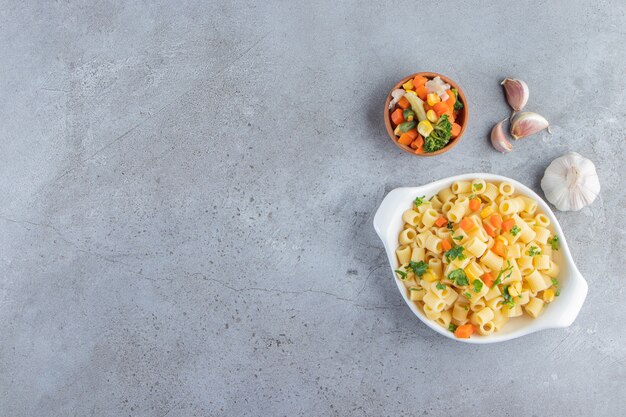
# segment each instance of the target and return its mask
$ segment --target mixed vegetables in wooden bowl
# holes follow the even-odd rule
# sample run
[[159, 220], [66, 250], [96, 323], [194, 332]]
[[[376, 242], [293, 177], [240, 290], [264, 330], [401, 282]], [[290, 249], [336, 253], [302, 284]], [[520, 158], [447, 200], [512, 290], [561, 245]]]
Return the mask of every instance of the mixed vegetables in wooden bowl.
[[420, 156], [431, 156], [441, 154], [452, 148], [460, 139], [464, 132], [468, 118], [468, 110], [464, 94], [458, 85], [443, 75], [432, 73], [422, 72], [406, 77], [396, 85], [387, 98], [385, 106], [385, 122], [388, 133], [395, 144], [407, 152]]

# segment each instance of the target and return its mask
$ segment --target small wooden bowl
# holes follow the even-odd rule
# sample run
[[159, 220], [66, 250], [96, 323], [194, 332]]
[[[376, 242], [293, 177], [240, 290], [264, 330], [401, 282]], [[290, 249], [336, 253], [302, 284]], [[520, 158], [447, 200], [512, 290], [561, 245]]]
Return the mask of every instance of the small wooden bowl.
[[[384, 118], [386, 129], [394, 144], [403, 150], [416, 156], [435, 156], [446, 152], [456, 145], [462, 137], [466, 128], [469, 116], [468, 109], [468, 104], [462, 89], [454, 81], [443, 75], [430, 72], [421, 72], [410, 75], [404, 78], [394, 86], [388, 95], [385, 103]], [[389, 104], [392, 100], [391, 91], [400, 88], [405, 82], [419, 75], [431, 79], [438, 76], [446, 83], [458, 90], [458, 95], [464, 107], [459, 112], [455, 120], [455, 122], [461, 126], [461, 132], [457, 137], [450, 140], [446, 146], [439, 150], [429, 153], [422, 153], [416, 154], [414, 150], [409, 146], [400, 144], [397, 137], [394, 132], [390, 118]]]

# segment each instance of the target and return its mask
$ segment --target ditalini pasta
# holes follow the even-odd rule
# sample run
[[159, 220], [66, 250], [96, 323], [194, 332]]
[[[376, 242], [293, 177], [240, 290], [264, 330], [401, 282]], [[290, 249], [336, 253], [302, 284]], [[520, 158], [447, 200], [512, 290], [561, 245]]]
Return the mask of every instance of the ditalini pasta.
[[558, 238], [551, 229], [549, 217], [539, 211], [535, 201], [527, 196], [516, 195], [514, 186], [508, 182], [492, 183], [478, 178], [471, 181], [458, 181], [434, 195], [430, 200], [419, 196], [403, 214], [404, 227], [398, 238], [399, 245], [395, 252], [399, 264], [396, 274], [406, 287], [410, 299], [423, 311], [427, 318], [455, 333], [458, 338], [468, 338], [475, 332], [485, 336], [501, 330], [508, 320], [525, 314], [535, 319], [560, 292], [557, 278], [559, 268], [553, 257], [558, 249]]

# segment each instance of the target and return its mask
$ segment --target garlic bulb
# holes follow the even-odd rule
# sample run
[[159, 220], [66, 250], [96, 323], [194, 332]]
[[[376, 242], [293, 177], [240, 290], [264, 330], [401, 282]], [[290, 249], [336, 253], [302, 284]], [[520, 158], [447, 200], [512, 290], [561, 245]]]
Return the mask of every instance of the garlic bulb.
[[546, 197], [558, 210], [565, 211], [577, 211], [592, 203], [600, 192], [600, 184], [594, 163], [575, 152], [570, 152], [558, 158], [557, 158], [546, 168], [544, 176], [541, 181], [541, 185]]

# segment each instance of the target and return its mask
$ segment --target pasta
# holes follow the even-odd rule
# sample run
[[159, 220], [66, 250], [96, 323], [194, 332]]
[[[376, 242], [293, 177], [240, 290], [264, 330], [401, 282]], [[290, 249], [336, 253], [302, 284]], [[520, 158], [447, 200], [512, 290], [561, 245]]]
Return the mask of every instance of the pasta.
[[535, 318], [541, 314], [546, 306], [560, 293], [558, 280], [559, 268], [554, 257], [558, 248], [558, 238], [550, 226], [550, 221], [532, 198], [517, 194], [513, 184], [506, 182], [487, 182], [481, 178], [470, 181], [458, 181], [441, 190], [430, 199], [416, 198], [412, 207], [402, 213], [404, 227], [398, 237], [399, 244], [395, 251], [398, 262], [397, 276], [405, 285], [409, 297], [424, 313], [426, 317], [463, 338], [475, 333], [486, 336], [502, 330], [510, 319], [524, 315]]

